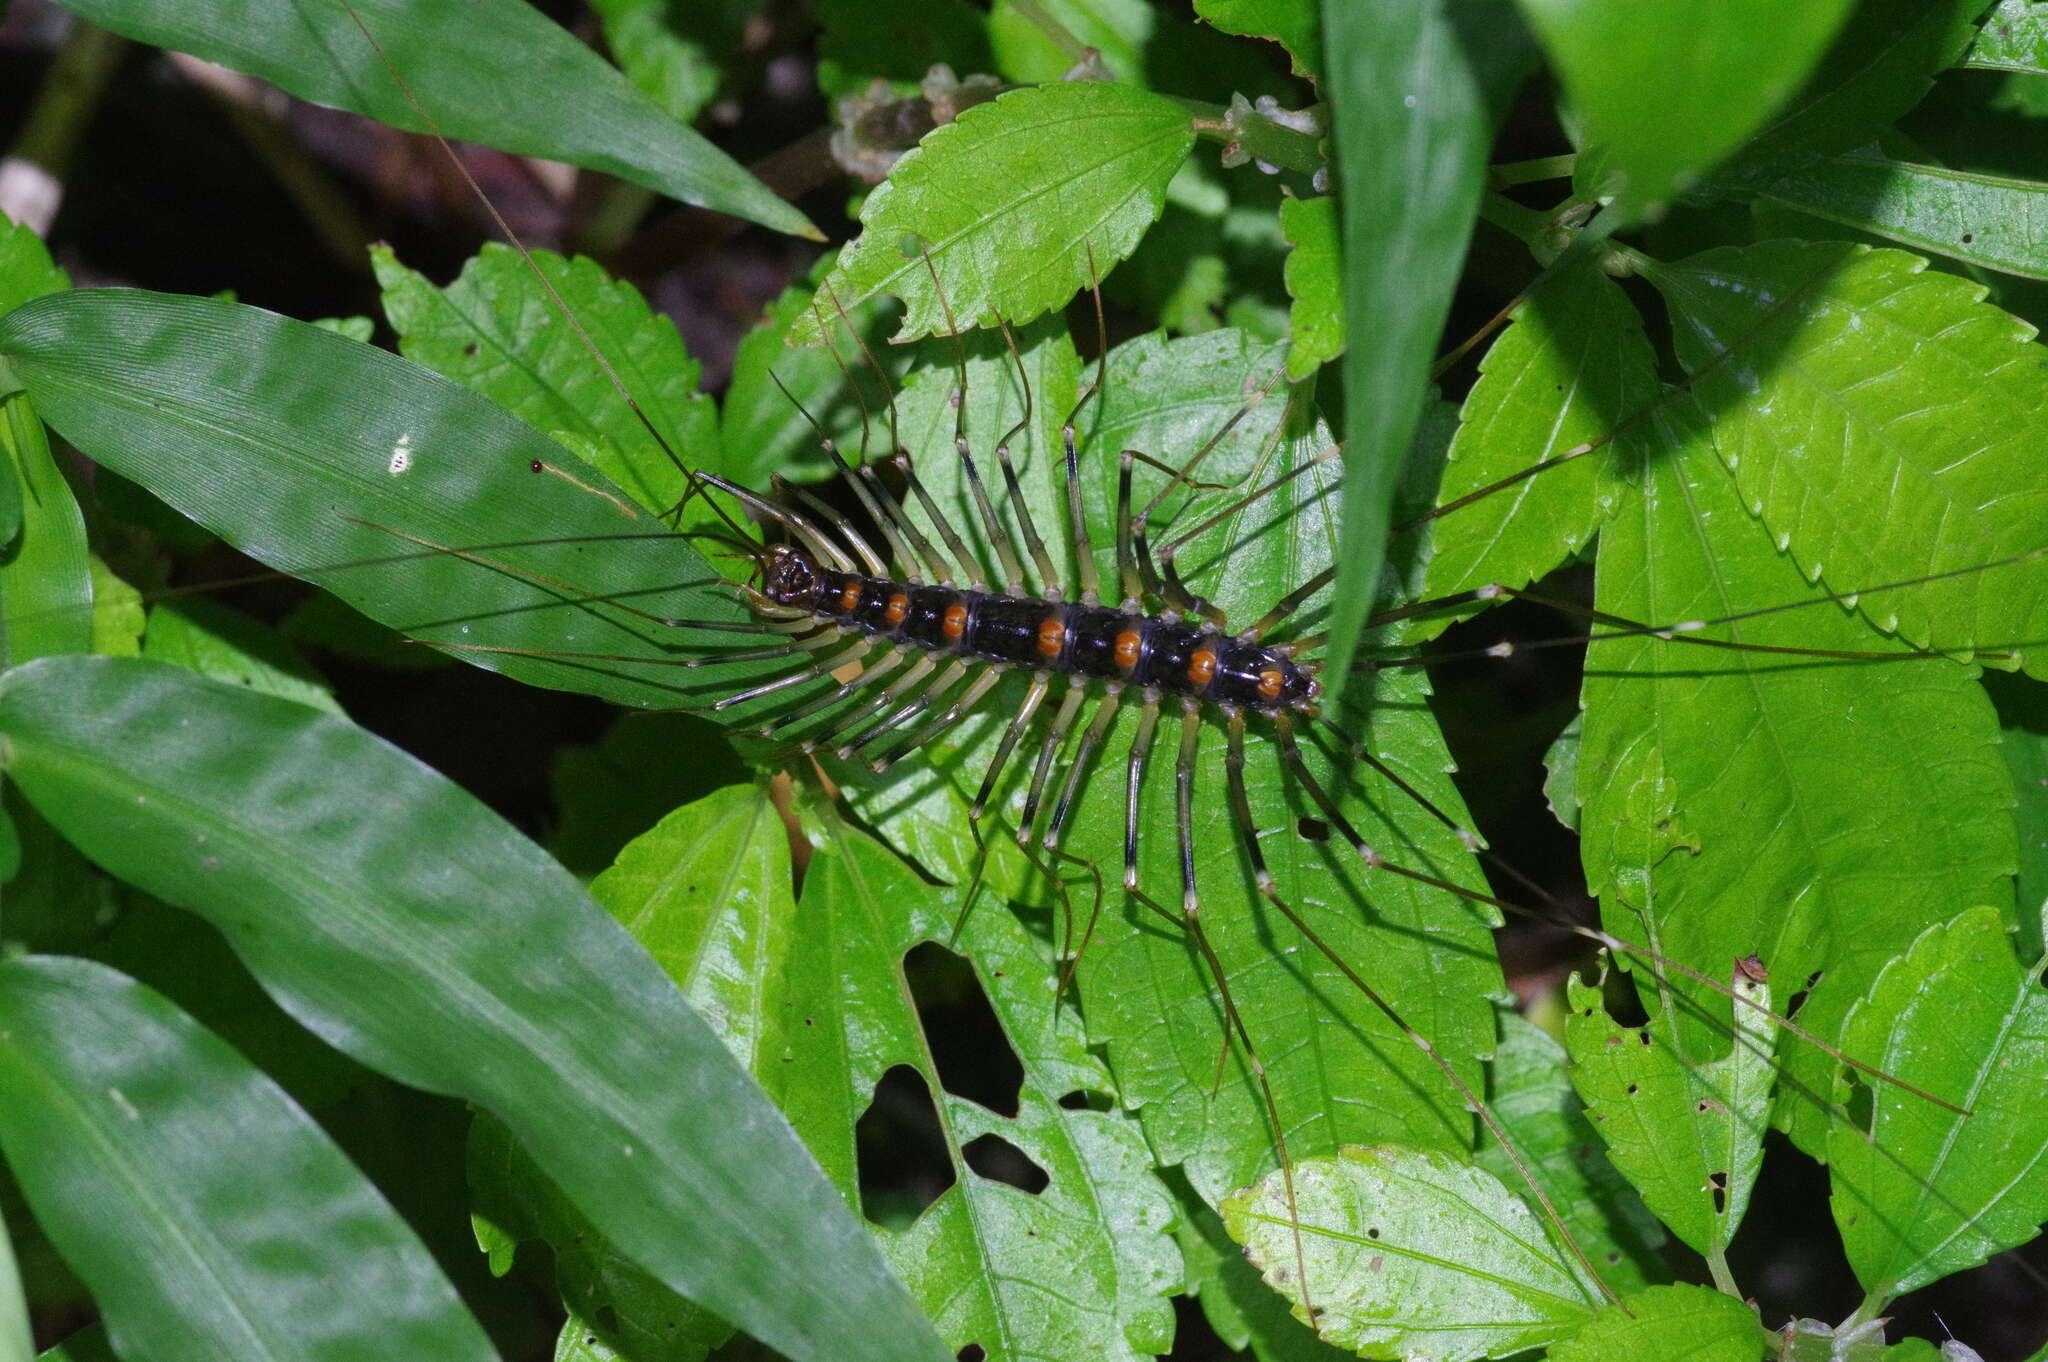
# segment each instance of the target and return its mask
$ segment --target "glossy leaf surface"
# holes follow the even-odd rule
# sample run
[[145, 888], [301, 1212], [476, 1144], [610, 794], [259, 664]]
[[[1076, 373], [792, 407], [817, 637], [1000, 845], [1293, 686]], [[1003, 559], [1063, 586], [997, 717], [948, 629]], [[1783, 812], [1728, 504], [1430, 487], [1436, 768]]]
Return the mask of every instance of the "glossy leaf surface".
[[[785, 1124], [646, 954], [550, 860], [455, 786], [342, 721], [142, 662], [53, 658], [10, 673], [0, 705], [12, 779], [82, 850], [143, 889], [210, 917], [283, 1006], [330, 1043], [407, 1084], [467, 1098], [507, 1121], [551, 1178], [632, 1257], [666, 1282], [796, 1356], [941, 1356], [926, 1326]], [[810, 1244], [803, 1291], [791, 1294], [789, 1244]]]

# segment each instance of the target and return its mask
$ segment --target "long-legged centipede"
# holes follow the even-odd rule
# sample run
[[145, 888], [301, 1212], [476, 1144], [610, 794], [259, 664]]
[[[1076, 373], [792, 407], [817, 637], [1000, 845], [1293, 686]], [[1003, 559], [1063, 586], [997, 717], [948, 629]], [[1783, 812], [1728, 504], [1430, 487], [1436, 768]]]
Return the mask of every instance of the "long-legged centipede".
[[[709, 652], [734, 621], [705, 619], [680, 658], [693, 671], [719, 662], [737, 671], [807, 659], [818, 666], [698, 689], [723, 701], [728, 716], [775, 710], [774, 733], [820, 752], [884, 766], [914, 751], [961, 748], [974, 759], [958, 801], [975, 816], [1000, 818], [1007, 772], [1017, 831], [1042, 851], [1054, 870], [1116, 864], [1140, 909], [1135, 923], [1108, 913], [1104, 938], [1074, 933], [1084, 1005], [1117, 1036], [1131, 1093], [1147, 1093], [1143, 1047], [1118, 1030], [1117, 1010], [1143, 1011], [1143, 996], [1120, 986], [1134, 976], [1120, 966], [1163, 940], [1207, 976], [1189, 1013], [1244, 1013], [1244, 1021], [1204, 1015], [1209, 1043], [1188, 1071], [1222, 1067], [1215, 1038], [1237, 1026], [1242, 1070], [1228, 1086], [1208, 1077], [1133, 1100], [1205, 1119], [1285, 1065], [1292, 1042], [1283, 1018], [1228, 1003], [1245, 961], [1275, 961], [1274, 969], [1314, 971], [1302, 996], [1324, 1000], [1363, 985], [1347, 975], [1371, 959], [1398, 984], [1405, 963], [1344, 917], [1384, 917], [1394, 880], [1410, 870], [1434, 881], [1470, 878], [1435, 849], [1395, 849], [1421, 835], [1364, 829], [1361, 809], [1419, 792], [1418, 809], [1450, 810], [1437, 833], [1462, 866], [1461, 819], [1449, 799], [1413, 774], [1384, 775], [1370, 763], [1409, 760], [1424, 768], [1436, 759], [1359, 754], [1355, 715], [1337, 716], [1340, 727], [1301, 726], [1312, 702], [1306, 670], [1290, 648], [1308, 653], [1297, 630], [1292, 645], [1266, 637], [1285, 617], [1233, 635], [1224, 621], [1246, 619], [1301, 590], [1294, 620], [1313, 613], [1325, 565], [1296, 561], [1277, 580], [1213, 558], [1199, 571], [1180, 572], [1164, 547], [1155, 563], [1142, 541], [1166, 521], [1147, 519], [1129, 484], [1152, 466], [1096, 431], [1084, 457], [1037, 432], [1036, 449], [990, 495], [966, 460], [945, 453], [949, 401], [928, 403], [937, 437], [915, 464], [926, 493], [884, 487], [852, 472], [848, 488], [866, 492], [868, 516], [882, 546], [865, 544], [805, 492], [784, 500], [712, 472], [700, 485], [779, 526], [784, 542], [749, 555], [767, 572], [740, 623], [781, 642]], [[1168, 483], [1158, 494], [1189, 504], [1180, 524], [1223, 516], [1219, 540], [1253, 543], [1318, 516], [1322, 441], [1299, 430], [1253, 440], [1255, 450], [1282, 451], [1300, 482], [1278, 487], [1277, 470], [1247, 478], [1257, 457], [1220, 476], [1230, 490], [1220, 500], [1201, 501], [1184, 453], [1200, 441], [1151, 447], [1168, 461]], [[1639, 642], [1678, 623], [1745, 612], [1611, 608], [1603, 630]], [[1243, 1159], [1203, 1167], [1199, 1140], [1177, 1147], [1158, 1134], [1164, 1161], [1197, 1167], [1202, 1191], [1246, 1178]], [[887, 813], [896, 793], [929, 778], [933, 764], [906, 762], [888, 783], [852, 790], [857, 808]], [[1257, 894], [1284, 910], [1331, 911], [1309, 937], [1274, 935], [1262, 924]], [[1010, 357], [996, 350], [970, 382], [927, 385], [960, 401], [1003, 390]], [[441, 531], [433, 550], [471, 563], [479, 572], [507, 571], [487, 542], [466, 543]], [[1432, 894], [1431, 910], [1477, 917], [1492, 907], [1474, 883]], [[1113, 605], [1088, 599], [1095, 545], [1116, 540]], [[619, 614], [633, 599], [611, 585], [560, 600], [572, 613]], [[1075, 555], [1070, 598], [1035, 526], [1064, 527]], [[1295, 1153], [1371, 1128], [1346, 1126], [1333, 1104], [1310, 1119], [1330, 1128], [1294, 1142]], [[1179, 721], [1170, 787], [1150, 779], [1145, 763]], [[1442, 1050], [1490, 1043], [1449, 1039], [1453, 1028], [1417, 1014], [1411, 1035], [1425, 1035]], [[1296, 1120], [1291, 1093], [1269, 1096], [1258, 1120], [1279, 1130]], [[573, 639], [554, 654], [565, 669], [604, 659]], [[1167, 885], [1182, 888], [1182, 912], [1151, 910]], [[1314, 864], [1325, 888], [1300, 895], [1304, 865]], [[1330, 1027], [1356, 1027], [1341, 1007], [1319, 1015]], [[1294, 833], [1311, 820], [1340, 839]], [[1186, 583], [1209, 590], [1224, 607], [1196, 599]], [[976, 421], [977, 432], [1004, 428], [1010, 417]], [[549, 580], [548, 569], [525, 569], [530, 584]], [[884, 832], [908, 819], [870, 818]], [[1392, 1065], [1393, 1083], [1421, 1079]], [[1030, 337], [1020, 348], [1037, 359], [1042, 345]], [[1326, 965], [1312, 959], [1313, 946], [1329, 945]], [[1359, 866], [1376, 873], [1359, 889]]]

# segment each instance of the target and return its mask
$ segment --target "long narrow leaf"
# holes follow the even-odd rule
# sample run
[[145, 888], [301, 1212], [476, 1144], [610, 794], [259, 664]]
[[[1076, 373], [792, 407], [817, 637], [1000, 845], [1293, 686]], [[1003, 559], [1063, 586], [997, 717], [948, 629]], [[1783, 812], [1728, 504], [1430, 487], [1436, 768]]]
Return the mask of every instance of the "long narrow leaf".
[[495, 1357], [490, 1344], [412, 1230], [301, 1108], [237, 1052], [157, 993], [104, 965], [58, 957], [24, 957], [0, 963], [0, 1142], [44, 1229], [90, 1289], [121, 1355], [165, 1362], [283, 1362], [317, 1356], [325, 1362], [376, 1362], [398, 1355], [479, 1362]]
[[1399, 469], [1419, 421], [1428, 369], [1448, 309], [1479, 200], [1483, 163], [1493, 121], [1489, 107], [1519, 78], [1531, 51], [1526, 34], [1503, 4], [1452, 5], [1444, 0], [1403, 0], [1382, 5], [1331, 4], [1325, 9], [1325, 38], [1342, 184], [1341, 254], [1345, 273], [1344, 317], [1351, 334], [1344, 359], [1346, 463], [1342, 537], [1325, 685], [1334, 706], [1341, 691], [1378, 581]]
[[408, 86], [435, 126], [446, 136], [608, 172], [686, 202], [732, 214], [784, 232], [817, 237], [817, 229], [729, 157], [632, 87], [623, 75], [523, 0], [134, 0], [65, 0], [67, 9], [137, 41], [189, 53], [269, 80], [302, 99], [355, 112], [412, 132], [430, 130], [407, 94]]
[[58, 657], [15, 670], [0, 687], [0, 727], [9, 751], [8, 775], [52, 822], [111, 872], [217, 923], [250, 968], [286, 1009], [338, 1048], [405, 1083], [468, 1100], [502, 1118], [555, 1183], [627, 1254], [670, 1285], [796, 1359], [921, 1359], [947, 1356], [856, 1220], [773, 1107], [643, 950], [552, 860], [459, 788], [344, 721], [141, 661]]

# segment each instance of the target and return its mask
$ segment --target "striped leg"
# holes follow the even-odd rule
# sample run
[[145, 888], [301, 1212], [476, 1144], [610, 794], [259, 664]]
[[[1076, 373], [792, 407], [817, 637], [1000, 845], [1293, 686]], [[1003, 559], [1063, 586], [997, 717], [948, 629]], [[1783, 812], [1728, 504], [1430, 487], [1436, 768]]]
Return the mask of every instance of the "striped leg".
[[859, 737], [849, 739], [835, 751], [842, 760], [849, 759], [875, 742], [926, 712], [934, 701], [950, 691], [964, 679], [971, 667], [965, 660], [956, 658], [941, 671], [933, 682], [903, 707], [874, 725]]
[[871, 770], [879, 774], [908, 753], [923, 747], [939, 735], [952, 729], [956, 723], [969, 713], [1003, 677], [1005, 669], [992, 664], [986, 666], [941, 716], [917, 730], [914, 734], [894, 748], [869, 763]]

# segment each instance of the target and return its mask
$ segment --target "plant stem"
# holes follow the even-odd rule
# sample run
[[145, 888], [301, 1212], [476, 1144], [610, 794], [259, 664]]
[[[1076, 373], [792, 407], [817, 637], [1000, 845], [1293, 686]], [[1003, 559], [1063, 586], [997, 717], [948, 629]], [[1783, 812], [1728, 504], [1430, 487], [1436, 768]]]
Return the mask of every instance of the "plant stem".
[[1491, 187], [1502, 188], [1554, 179], [1570, 178], [1575, 169], [1576, 153], [1494, 165], [1488, 169], [1488, 182]]

